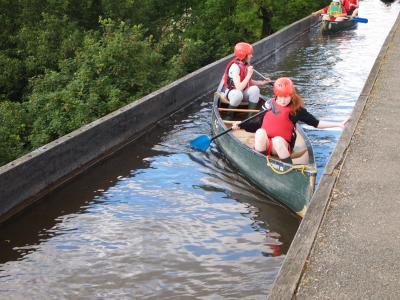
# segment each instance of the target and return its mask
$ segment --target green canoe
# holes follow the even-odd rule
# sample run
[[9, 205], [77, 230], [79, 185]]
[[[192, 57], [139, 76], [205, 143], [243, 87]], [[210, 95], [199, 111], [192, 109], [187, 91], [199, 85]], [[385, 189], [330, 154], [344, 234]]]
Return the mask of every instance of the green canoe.
[[350, 19], [342, 21], [339, 21], [341, 22], [322, 20], [321, 23], [321, 31], [326, 34], [333, 33], [343, 30], [352, 28], [357, 26], [357, 22], [353, 21]]
[[[247, 132], [243, 130], [235, 130], [223, 135], [214, 141], [217, 145], [231, 163], [254, 184], [266, 193], [283, 204], [302, 217], [306, 211], [310, 200], [314, 191], [317, 171], [314, 159], [312, 146], [302, 128], [297, 125], [297, 137], [296, 142], [292, 156], [293, 164], [289, 164], [281, 161], [277, 158], [272, 156], [268, 157], [256, 151], [252, 148], [254, 141], [254, 133]], [[223, 93], [219, 92], [222, 87], [221, 83], [218, 90], [214, 97], [212, 115], [212, 130], [214, 135], [218, 134], [230, 127], [233, 121], [224, 121], [223, 118], [229, 111], [227, 101]], [[246, 106], [240, 106], [235, 113], [234, 120], [242, 120], [247, 117]]]

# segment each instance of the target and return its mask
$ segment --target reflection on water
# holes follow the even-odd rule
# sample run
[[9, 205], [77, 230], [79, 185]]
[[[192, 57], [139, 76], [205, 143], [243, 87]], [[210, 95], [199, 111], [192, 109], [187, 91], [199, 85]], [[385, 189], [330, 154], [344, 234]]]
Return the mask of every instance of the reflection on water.
[[[0, 293], [26, 296], [45, 297], [50, 294], [57, 298], [63, 295], [86, 297], [97, 295], [102, 297], [129, 298], [132, 294], [137, 298], [175, 298], [180, 296], [207, 297], [214, 295], [238, 298], [245, 289], [255, 298], [265, 295], [265, 289], [270, 286], [299, 224], [299, 219], [285, 208], [268, 198], [252, 186], [229, 166], [214, 145], [206, 154], [187, 148], [188, 141], [200, 133], [209, 132], [210, 97], [175, 116], [173, 121], [164, 121], [142, 139], [124, 149], [116, 155], [50, 195], [34, 208], [14, 219], [0, 230], [0, 239], [10, 241], [3, 244], [0, 260]], [[25, 285], [34, 283], [33, 289], [25, 290]]]
[[[115, 298], [119, 299], [236, 298], [264, 299], [277, 273], [298, 226], [300, 220], [286, 209], [260, 192], [227, 163], [214, 144], [206, 154], [188, 149], [188, 141], [201, 134], [210, 134], [211, 95], [187, 109], [160, 123], [144, 137], [50, 195], [39, 204], [0, 228], [0, 297], [16, 299], [29, 298]], [[342, 120], [350, 114], [387, 33], [399, 11], [399, 5], [387, 6], [380, 1], [362, 1], [361, 16], [369, 19], [369, 24], [359, 24], [357, 29], [330, 36], [321, 36], [317, 28], [256, 68], [275, 78], [282, 75], [293, 77], [300, 93], [313, 113], [326, 120]], [[305, 127], [313, 143], [319, 170], [323, 169], [340, 134], [338, 130], [321, 131]]]

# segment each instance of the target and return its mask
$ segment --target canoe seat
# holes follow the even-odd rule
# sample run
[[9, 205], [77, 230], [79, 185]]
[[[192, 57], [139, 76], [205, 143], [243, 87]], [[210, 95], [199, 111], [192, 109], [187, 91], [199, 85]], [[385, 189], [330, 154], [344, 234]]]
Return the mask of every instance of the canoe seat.
[[[226, 96], [225, 93], [221, 92], [215, 92], [214, 95], [218, 97], [221, 103], [228, 104], [229, 106], [229, 101]], [[243, 101], [239, 104], [242, 105], [248, 105], [248, 102]]]
[[221, 112], [234, 112], [251, 113], [257, 113], [260, 111], [256, 109], [245, 109], [229, 108], [219, 108], [217, 109]]
[[243, 120], [223, 120], [225, 126], [228, 128], [232, 127], [233, 123], [238, 122]]

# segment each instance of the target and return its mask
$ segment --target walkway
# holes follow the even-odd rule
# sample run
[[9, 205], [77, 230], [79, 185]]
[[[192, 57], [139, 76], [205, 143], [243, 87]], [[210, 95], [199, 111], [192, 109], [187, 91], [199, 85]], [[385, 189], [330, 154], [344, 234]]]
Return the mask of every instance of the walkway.
[[396, 22], [384, 45], [353, 113], [353, 120], [349, 127], [354, 127], [345, 131], [327, 168], [316, 196], [305, 218], [302, 223], [271, 293], [269, 299], [361, 299], [399, 299], [400, 295], [400, 65], [400, 16]]

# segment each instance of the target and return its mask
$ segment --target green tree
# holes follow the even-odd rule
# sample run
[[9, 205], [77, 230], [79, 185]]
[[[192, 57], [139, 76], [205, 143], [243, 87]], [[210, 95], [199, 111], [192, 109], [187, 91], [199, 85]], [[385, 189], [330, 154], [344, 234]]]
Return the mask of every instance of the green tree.
[[32, 131], [29, 139], [33, 147], [37, 147], [86, 124], [134, 100], [147, 94], [165, 84], [164, 71], [161, 66], [162, 58], [154, 49], [150, 38], [145, 38], [143, 29], [139, 26], [129, 26], [123, 22], [117, 24], [108, 19], [102, 21], [103, 34], [99, 40], [96, 34], [87, 35], [82, 49], [75, 58], [64, 60], [60, 67], [60, 72], [49, 71], [43, 76], [32, 81], [32, 94], [29, 98], [28, 108], [33, 120]]
[[75, 53], [81, 46], [83, 38], [83, 33], [78, 27], [65, 16], [61, 19], [53, 15], [42, 13], [42, 19], [33, 27], [25, 25], [20, 29], [18, 36], [18, 47], [20, 50], [20, 56], [24, 61], [28, 77], [33, 77], [44, 73], [46, 69], [56, 70], [58, 67], [58, 61], [66, 58], [73, 57]]
[[27, 83], [27, 78], [25, 72], [25, 67], [23, 62], [19, 59], [10, 57], [4, 53], [5, 51], [0, 52], [0, 102], [6, 100], [18, 101], [22, 97], [24, 89]]
[[8, 101], [0, 102], [0, 165], [2, 165], [17, 158], [27, 152], [26, 143], [27, 129], [27, 116], [24, 108], [22, 104]]
[[251, 3], [257, 6], [258, 16], [262, 21], [262, 38], [306, 16], [330, 2], [329, 0], [319, 0], [315, 1], [305, 0], [284, 0], [286, 1], [278, 0], [248, 0]]

